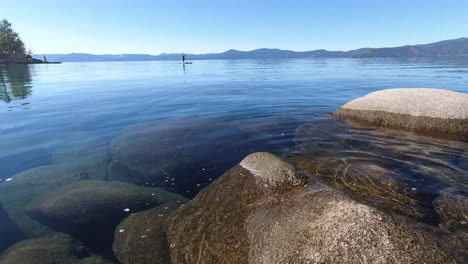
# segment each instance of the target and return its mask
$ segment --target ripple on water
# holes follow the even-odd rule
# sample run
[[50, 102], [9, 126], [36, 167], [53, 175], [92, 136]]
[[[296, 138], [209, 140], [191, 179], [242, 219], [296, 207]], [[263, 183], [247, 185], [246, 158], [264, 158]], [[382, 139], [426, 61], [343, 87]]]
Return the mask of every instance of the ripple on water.
[[[297, 147], [293, 152], [283, 154], [288, 161], [347, 192], [358, 200], [385, 210], [407, 216], [426, 223], [437, 225], [441, 222], [446, 222], [451, 216], [446, 216], [451, 212], [468, 211], [467, 197], [460, 193], [468, 188], [468, 182], [466, 162], [468, 155], [468, 143], [436, 139], [415, 135], [413, 133], [379, 128], [371, 128], [345, 122], [332, 116], [328, 116], [308, 122], [298, 127], [295, 133], [295, 140]], [[433, 202], [448, 190], [458, 190], [456, 198], [459, 203], [454, 205], [460, 207], [456, 209], [445, 209], [446, 214], [442, 216], [434, 208]]]

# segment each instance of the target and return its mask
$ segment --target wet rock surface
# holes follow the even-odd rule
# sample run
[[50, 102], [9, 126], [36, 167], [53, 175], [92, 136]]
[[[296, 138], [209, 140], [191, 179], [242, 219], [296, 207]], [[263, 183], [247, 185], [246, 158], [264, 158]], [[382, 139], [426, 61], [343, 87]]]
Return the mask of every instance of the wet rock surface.
[[44, 237], [22, 241], [10, 247], [0, 258], [0, 263], [5, 264], [70, 264], [112, 264], [112, 262], [97, 256], [92, 255], [90, 251], [79, 242], [73, 239], [68, 235], [60, 233], [54, 233], [54, 234]]
[[116, 228], [113, 249], [114, 254], [122, 264], [131, 264], [135, 263], [144, 264], [165, 264], [170, 263], [169, 248], [166, 233], [164, 229], [166, 220], [170, 213], [179, 207], [180, 204], [171, 202], [152, 209], [147, 210], [133, 214], [121, 222]]
[[462, 191], [455, 188], [449, 188], [442, 191], [440, 196], [434, 201], [434, 207], [439, 216], [441, 220], [441, 224], [445, 227], [451, 230], [460, 230], [464, 232], [468, 233], [468, 193]]
[[400, 88], [398, 89], [390, 89], [374, 92], [360, 98], [351, 101], [339, 108], [334, 114], [346, 120], [358, 121], [374, 125], [386, 127], [391, 127], [444, 138], [452, 138], [468, 142], [468, 95], [466, 94], [441, 89], [421, 88]]
[[120, 182], [110, 182], [85, 180], [69, 184], [49, 192], [31, 202], [26, 209], [26, 213], [31, 217], [41, 223], [57, 231], [64, 232], [71, 234], [83, 241], [92, 249], [101, 249], [112, 244], [114, 231], [119, 222], [132, 213], [151, 208], [172, 201], [183, 200], [184, 198], [178, 195], [156, 188], [147, 188]]
[[19, 230], [15, 223], [14, 223], [3, 209], [1, 202], [0, 205], [0, 254], [4, 250], [9, 246], [24, 238], [24, 234]]
[[195, 198], [175, 211], [168, 219], [168, 242], [170, 246], [171, 259], [173, 263], [248, 263], [249, 242], [247, 238], [247, 231], [245, 227], [245, 218], [254, 209], [247, 205], [254, 203], [257, 198], [271, 191], [257, 186], [254, 177], [246, 170], [238, 165], [228, 171], [209, 186], [199, 192]]
[[[354, 201], [344, 194], [315, 180], [309, 179], [305, 185], [286, 185], [279, 187], [264, 184], [256, 178], [259, 173], [258, 169], [255, 174], [239, 165], [228, 171], [211, 185], [204, 189], [191, 201], [177, 209], [168, 219], [167, 226], [172, 263], [364, 263], [462, 263], [468, 259], [460, 253], [449, 239], [449, 234], [443, 231], [400, 216], [393, 216], [371, 207]], [[261, 173], [270, 171], [267, 163]], [[285, 179], [289, 178], [288, 173], [283, 173]], [[261, 164], [255, 164], [255, 168], [261, 168]]]

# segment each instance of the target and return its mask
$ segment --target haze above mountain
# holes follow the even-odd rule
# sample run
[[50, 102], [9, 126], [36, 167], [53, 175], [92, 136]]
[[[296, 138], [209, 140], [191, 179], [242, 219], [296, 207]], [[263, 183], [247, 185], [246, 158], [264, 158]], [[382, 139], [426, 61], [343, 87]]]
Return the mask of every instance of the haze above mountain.
[[[278, 59], [301, 58], [361, 58], [384, 57], [468, 57], [468, 38], [460, 38], [456, 39], [441, 41], [433, 43], [417, 45], [409, 45], [397, 47], [383, 48], [364, 48], [347, 51], [330, 51], [323, 49], [318, 50], [297, 52], [288, 50], [272, 49], [258, 49], [250, 51], [241, 51], [232, 49], [221, 53], [197, 54], [185, 54], [188, 60], [230, 59]], [[152, 61], [181, 60], [182, 53], [174, 54], [162, 54], [158, 55], [138, 54], [126, 54], [114, 55], [110, 54], [98, 55], [83, 53], [71, 53], [69, 54], [37, 54], [33, 56], [40, 59], [46, 56], [48, 61], [79, 62], [120, 61]]]

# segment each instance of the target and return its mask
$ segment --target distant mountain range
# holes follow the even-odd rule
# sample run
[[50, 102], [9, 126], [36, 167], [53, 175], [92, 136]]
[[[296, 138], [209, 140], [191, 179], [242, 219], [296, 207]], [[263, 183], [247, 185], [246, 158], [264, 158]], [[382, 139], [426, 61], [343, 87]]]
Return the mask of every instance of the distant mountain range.
[[[347, 51], [329, 51], [324, 49], [299, 52], [287, 50], [273, 49], [258, 49], [250, 51], [241, 51], [232, 49], [222, 53], [198, 54], [185, 54], [188, 60], [228, 59], [277, 59], [300, 58], [362, 58], [385, 57], [468, 57], [468, 38], [458, 38], [460, 39], [447, 40], [428, 44], [416, 45], [410, 45], [398, 47], [384, 48], [364, 48]], [[153, 61], [180, 60], [183, 54], [162, 54], [158, 55], [138, 54], [128, 54], [112, 55], [110, 54], [98, 55], [83, 53], [72, 53], [70, 54], [37, 54], [33, 56], [41, 60], [45, 55], [48, 61], [81, 62], [116, 61]]]

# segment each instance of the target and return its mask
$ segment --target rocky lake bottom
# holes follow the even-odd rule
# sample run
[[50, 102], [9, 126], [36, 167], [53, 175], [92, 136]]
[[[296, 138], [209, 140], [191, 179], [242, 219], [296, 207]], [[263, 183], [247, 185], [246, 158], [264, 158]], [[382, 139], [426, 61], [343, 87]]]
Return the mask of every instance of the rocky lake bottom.
[[[373, 91], [391, 87], [437, 87], [468, 93], [468, 61], [450, 60], [325, 59], [321, 60], [239, 61], [198, 61], [183, 69], [174, 62], [90, 63], [72, 63], [60, 65], [17, 65], [0, 69], [0, 136], [0, 252], [5, 263], [24, 263], [39, 257], [26, 250], [49, 252], [38, 256], [46, 263], [48, 257], [57, 256], [65, 263], [146, 263], [157, 260], [165, 264], [170, 258], [175, 263], [195, 263], [200, 248], [191, 246], [190, 241], [196, 244], [219, 225], [220, 218], [231, 217], [225, 222], [235, 228], [242, 220], [251, 233], [286, 235], [272, 226], [257, 226], [266, 215], [278, 216], [271, 211], [262, 214], [260, 209], [233, 207], [234, 198], [255, 205], [272, 202], [264, 197], [290, 197], [296, 206], [316, 212], [316, 199], [303, 194], [301, 190], [263, 190], [246, 179], [247, 169], [237, 166], [247, 155], [258, 152], [271, 152], [312, 178], [308, 185], [337, 190], [319, 202], [334, 204], [354, 202], [382, 211], [385, 224], [387, 215], [425, 225], [421, 234], [441, 234], [439, 243], [449, 243], [466, 255], [468, 236], [468, 142], [433, 138], [396, 130], [365, 126], [336, 119], [331, 113], [348, 101]], [[224, 230], [225, 243], [232, 242], [239, 258], [231, 263], [244, 263], [243, 237]], [[250, 259], [279, 260], [263, 256], [261, 250], [253, 248], [248, 252]], [[207, 254], [224, 252], [222, 241], [212, 237], [205, 242], [220, 245]], [[257, 243], [275, 251], [271, 238], [262, 237]], [[306, 236], [313, 237], [323, 231], [319, 225]], [[182, 259], [181, 248], [195, 255]], [[431, 235], [421, 235], [429, 248]], [[418, 232], [400, 236], [413, 236], [418, 244]], [[367, 210], [356, 206], [356, 216]], [[223, 258], [210, 263], [230, 263]], [[240, 177], [237, 190], [234, 176]], [[193, 232], [193, 237], [182, 237]], [[391, 226], [398, 233], [400, 228]]]

